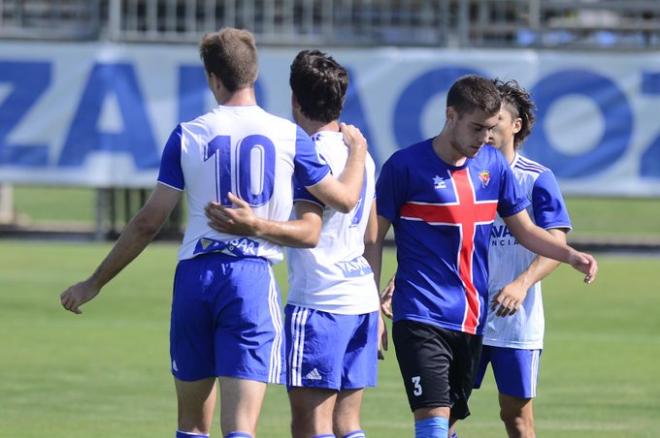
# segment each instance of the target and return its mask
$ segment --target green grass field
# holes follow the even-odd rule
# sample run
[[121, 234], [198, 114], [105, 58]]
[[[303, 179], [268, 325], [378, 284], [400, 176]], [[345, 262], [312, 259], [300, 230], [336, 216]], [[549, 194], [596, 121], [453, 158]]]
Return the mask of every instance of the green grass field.
[[[0, 241], [0, 437], [166, 437], [174, 436], [176, 410], [172, 380], [169, 372], [168, 333], [171, 280], [176, 258], [176, 245], [156, 243], [113, 281], [95, 301], [84, 307], [84, 315], [77, 316], [61, 310], [57, 296], [66, 286], [88, 274], [108, 250], [109, 245]], [[600, 277], [594, 285], [583, 286], [580, 275], [563, 267], [545, 283], [547, 332], [536, 411], [538, 435], [548, 437], [654, 437], [660, 429], [660, 378], [657, 371], [660, 360], [660, 295], [657, 290], [660, 259], [601, 257]], [[367, 392], [363, 412], [363, 425], [371, 438], [412, 437], [412, 423], [392, 350], [380, 367], [379, 387]], [[473, 415], [461, 427], [461, 437], [504, 437], [499, 420], [494, 383], [489, 376], [483, 389], [475, 392], [471, 404]], [[288, 437], [289, 407], [283, 387], [271, 387], [261, 416], [259, 437]], [[389, 276], [395, 268], [391, 252], [386, 258], [383, 276]], [[283, 289], [284, 265], [276, 269]], [[219, 436], [217, 421], [213, 436]]]

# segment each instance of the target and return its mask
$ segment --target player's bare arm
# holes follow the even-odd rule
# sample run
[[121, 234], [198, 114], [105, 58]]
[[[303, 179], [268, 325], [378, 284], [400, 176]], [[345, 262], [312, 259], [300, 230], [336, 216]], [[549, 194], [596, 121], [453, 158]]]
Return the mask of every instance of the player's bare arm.
[[[364, 256], [371, 265], [375, 275], [377, 274], [377, 282], [378, 290], [380, 290], [380, 281], [382, 254], [384, 242], [386, 236], [391, 226], [391, 222], [382, 216], [377, 215], [377, 231], [375, 241], [367, 243], [365, 240], [365, 252]], [[380, 299], [381, 303], [381, 314], [391, 319], [392, 318], [391, 303], [391, 294], [393, 291], [393, 277], [386, 289], [381, 295]], [[377, 264], [377, 270], [373, 268], [372, 260], [374, 260], [374, 264]], [[386, 291], [391, 286], [391, 293], [387, 294]]]
[[228, 197], [234, 207], [226, 207], [216, 203], [208, 203], [205, 210], [209, 226], [219, 232], [244, 236], [254, 236], [263, 238], [277, 244], [291, 247], [310, 248], [315, 247], [318, 243], [322, 226], [322, 208], [316, 204], [304, 201], [295, 202], [297, 219], [289, 221], [274, 221], [261, 218], [256, 216], [248, 203], [229, 192]]
[[329, 174], [324, 177], [320, 182], [312, 186], [306, 187], [309, 192], [318, 199], [334, 209], [342, 213], [349, 213], [356, 205], [359, 199], [364, 177], [364, 170], [367, 148], [367, 142], [359, 129], [354, 126], [341, 123], [340, 127], [345, 142], [349, 148], [349, 153], [345, 167], [340, 176], [336, 178]]
[[[364, 239], [365, 248], [363, 256], [369, 264], [373, 272], [377, 292], [380, 288], [380, 275], [382, 267], [382, 246], [384, 235], [381, 239], [379, 232], [377, 209], [375, 199], [372, 204], [366, 229]], [[388, 337], [382, 311], [381, 310], [380, 315], [378, 333], [379, 342], [378, 355], [378, 359], [384, 359], [383, 351], [388, 351]]]
[[550, 258], [569, 264], [575, 269], [585, 274], [584, 279], [585, 283], [591, 283], [596, 277], [598, 269], [597, 262], [594, 257], [589, 254], [577, 251], [573, 248], [566, 244], [558, 241], [551, 235], [544, 230], [533, 223], [525, 210], [506, 218], [502, 218], [518, 241], [525, 247], [536, 254]]
[[392, 308], [392, 300], [395, 288], [395, 276], [392, 276], [385, 288], [382, 291], [380, 296], [381, 306], [381, 312], [386, 316], [392, 320], [393, 315]]
[[73, 285], [60, 295], [61, 304], [65, 309], [77, 314], [82, 313], [80, 306], [97, 296], [102, 287], [106, 284], [143, 251], [146, 246], [151, 242], [181, 198], [182, 192], [158, 183], [155, 189], [144, 206], [131, 220], [126, 226], [112, 249], [95, 271], [89, 278]]
[[[555, 270], [559, 266], [560, 262], [556, 260], [541, 256], [537, 256], [530, 264], [528, 268], [524, 271], [512, 282], [507, 285], [494, 296], [491, 305], [491, 310], [496, 312], [496, 316], [509, 316], [515, 314], [522, 304], [526, 297], [528, 290], [536, 283], [542, 280]], [[551, 229], [546, 231], [561, 243], [566, 243], [566, 229]]]

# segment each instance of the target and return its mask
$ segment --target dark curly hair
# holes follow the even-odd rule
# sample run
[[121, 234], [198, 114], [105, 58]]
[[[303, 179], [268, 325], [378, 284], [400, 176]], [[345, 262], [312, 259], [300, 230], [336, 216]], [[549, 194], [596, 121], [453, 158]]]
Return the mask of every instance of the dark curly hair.
[[348, 85], [348, 74], [345, 68], [338, 63], [330, 56], [318, 50], [304, 50], [298, 53], [291, 65], [290, 72], [290, 85], [293, 93], [301, 107], [301, 112], [307, 117], [315, 121], [328, 122], [338, 119], [343, 107], [344, 99]]
[[519, 132], [514, 135], [514, 145], [516, 149], [520, 147], [531, 131], [535, 121], [535, 113], [536, 107], [528, 91], [523, 88], [515, 80], [505, 81], [495, 78], [493, 82], [497, 88], [501, 95], [503, 102], [509, 105], [516, 112], [513, 116], [521, 119], [521, 128]]

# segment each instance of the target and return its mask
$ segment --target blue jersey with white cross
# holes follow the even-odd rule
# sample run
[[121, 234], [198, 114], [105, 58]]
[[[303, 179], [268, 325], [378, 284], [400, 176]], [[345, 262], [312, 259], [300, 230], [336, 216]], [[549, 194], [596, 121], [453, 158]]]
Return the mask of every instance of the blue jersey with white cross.
[[393, 304], [394, 320], [412, 320], [466, 333], [481, 334], [487, 310], [488, 247], [491, 227], [498, 211], [504, 217], [516, 214], [527, 207], [528, 201], [519, 189], [511, 170], [500, 152], [488, 145], [484, 146], [475, 157], [467, 158], [463, 166], [452, 166], [444, 162], [433, 150], [432, 138], [394, 153], [383, 166], [376, 188], [378, 214], [391, 222], [394, 229], [398, 263]]
[[280, 246], [260, 238], [234, 235], [217, 232], [208, 226], [204, 210], [207, 203], [213, 201], [229, 206], [228, 193], [232, 193], [249, 203], [257, 217], [283, 222], [289, 218], [292, 208], [292, 177], [308, 188], [320, 181], [330, 172], [329, 168], [318, 155], [310, 137], [294, 123], [268, 113], [258, 106], [221, 106], [189, 122], [181, 123], [172, 133], [163, 152], [158, 182], [179, 190], [186, 190], [188, 205], [188, 224], [179, 253], [179, 259], [188, 259], [202, 253], [219, 252], [240, 257], [262, 257], [274, 262], [282, 261], [283, 252]]

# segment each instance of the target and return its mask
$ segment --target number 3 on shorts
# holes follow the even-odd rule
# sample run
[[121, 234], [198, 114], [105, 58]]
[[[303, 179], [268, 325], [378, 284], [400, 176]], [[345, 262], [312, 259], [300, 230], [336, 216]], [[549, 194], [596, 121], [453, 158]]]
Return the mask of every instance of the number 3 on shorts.
[[411, 380], [414, 386], [413, 389], [413, 395], [418, 396], [422, 395], [422, 386], [420, 385], [421, 377], [419, 376], [413, 376]]

